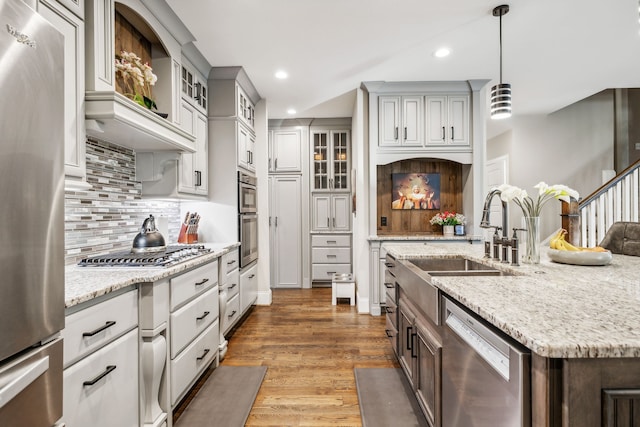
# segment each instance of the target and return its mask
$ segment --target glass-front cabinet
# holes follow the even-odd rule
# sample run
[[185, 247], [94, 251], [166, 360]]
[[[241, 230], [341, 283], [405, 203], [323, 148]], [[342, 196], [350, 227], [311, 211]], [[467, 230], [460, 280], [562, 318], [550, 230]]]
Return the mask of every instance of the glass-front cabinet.
[[313, 176], [312, 191], [322, 191], [349, 190], [350, 168], [349, 131], [345, 130], [312, 131], [312, 163]]

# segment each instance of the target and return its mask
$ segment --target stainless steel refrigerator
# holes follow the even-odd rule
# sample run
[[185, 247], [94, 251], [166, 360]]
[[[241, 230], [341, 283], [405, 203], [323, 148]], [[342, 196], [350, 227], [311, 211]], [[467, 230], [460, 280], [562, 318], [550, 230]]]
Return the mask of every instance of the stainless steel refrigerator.
[[0, 311], [0, 427], [49, 427], [62, 417], [62, 341], [60, 331], [64, 326], [64, 114], [63, 64], [64, 59], [63, 36], [44, 19], [20, 0], [0, 0]]

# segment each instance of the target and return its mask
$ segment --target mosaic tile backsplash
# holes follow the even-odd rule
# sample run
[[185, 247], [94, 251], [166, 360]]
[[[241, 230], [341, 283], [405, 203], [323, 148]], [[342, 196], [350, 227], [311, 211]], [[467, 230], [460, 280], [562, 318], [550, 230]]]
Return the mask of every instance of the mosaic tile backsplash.
[[65, 196], [65, 264], [73, 264], [88, 256], [129, 249], [143, 221], [150, 213], [157, 219], [156, 224], [166, 216], [168, 224], [168, 235], [164, 236], [167, 243], [177, 241], [180, 225], [180, 205], [178, 201], [141, 199], [141, 183], [136, 181], [135, 160], [135, 153], [130, 149], [89, 138], [86, 144], [86, 156], [87, 182], [93, 187], [87, 191], [66, 191]]

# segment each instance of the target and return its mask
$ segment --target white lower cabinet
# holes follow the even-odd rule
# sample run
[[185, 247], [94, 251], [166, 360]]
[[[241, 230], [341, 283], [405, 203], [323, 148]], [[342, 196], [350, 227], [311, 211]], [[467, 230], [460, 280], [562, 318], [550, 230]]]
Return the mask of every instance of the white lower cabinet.
[[351, 234], [314, 234], [311, 238], [312, 281], [331, 281], [334, 273], [338, 273], [343, 274], [352, 273], [351, 256]]
[[257, 264], [256, 264], [240, 272], [240, 309], [242, 313], [245, 313], [257, 300], [258, 283], [257, 274]]
[[224, 318], [222, 321], [222, 327], [225, 334], [228, 333], [231, 328], [236, 322], [240, 317], [240, 297], [237, 293], [227, 300], [226, 307], [226, 313]]
[[64, 371], [63, 420], [66, 427], [107, 426], [137, 427], [139, 423], [138, 346], [139, 341], [138, 322], [138, 290], [132, 290], [97, 303], [87, 303], [87, 306], [76, 306], [65, 318], [65, 328], [62, 332], [64, 343]]
[[215, 287], [205, 293], [203, 296], [192, 301], [170, 315], [171, 329], [171, 357], [175, 358], [179, 352], [183, 350], [196, 335], [203, 331], [218, 318], [218, 289]]
[[171, 406], [175, 406], [206, 368], [212, 363], [217, 363], [218, 357], [219, 331], [219, 314], [218, 261], [216, 260], [171, 279], [171, 311], [169, 316], [170, 370], [170, 398]]
[[214, 361], [217, 356], [219, 336], [218, 327], [218, 318], [214, 322], [171, 362], [171, 399], [172, 405], [176, 405], [188, 389], [205, 369]]

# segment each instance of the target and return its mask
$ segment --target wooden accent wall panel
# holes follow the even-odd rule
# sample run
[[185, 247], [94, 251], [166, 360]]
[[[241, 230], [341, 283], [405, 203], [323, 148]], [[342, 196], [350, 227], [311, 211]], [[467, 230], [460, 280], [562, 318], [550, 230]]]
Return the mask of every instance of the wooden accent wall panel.
[[[141, 58], [143, 63], [149, 63], [153, 68], [152, 61], [152, 43], [144, 37], [142, 33], [135, 28], [123, 15], [116, 11], [115, 16], [115, 51], [117, 55], [122, 51], [133, 52]], [[123, 94], [132, 93], [132, 88], [125, 85], [122, 78], [116, 75], [116, 91]]]
[[[419, 158], [399, 161], [385, 165], [377, 165], [377, 229], [378, 235], [404, 235], [427, 234], [438, 234], [442, 232], [441, 227], [431, 225], [429, 221], [437, 212], [452, 211], [462, 213], [462, 174], [462, 165], [458, 163], [441, 159]], [[430, 210], [395, 210], [391, 209], [392, 201], [392, 177], [393, 173], [440, 173], [440, 209]], [[383, 226], [381, 222], [381, 217], [386, 217], [387, 225]]]

